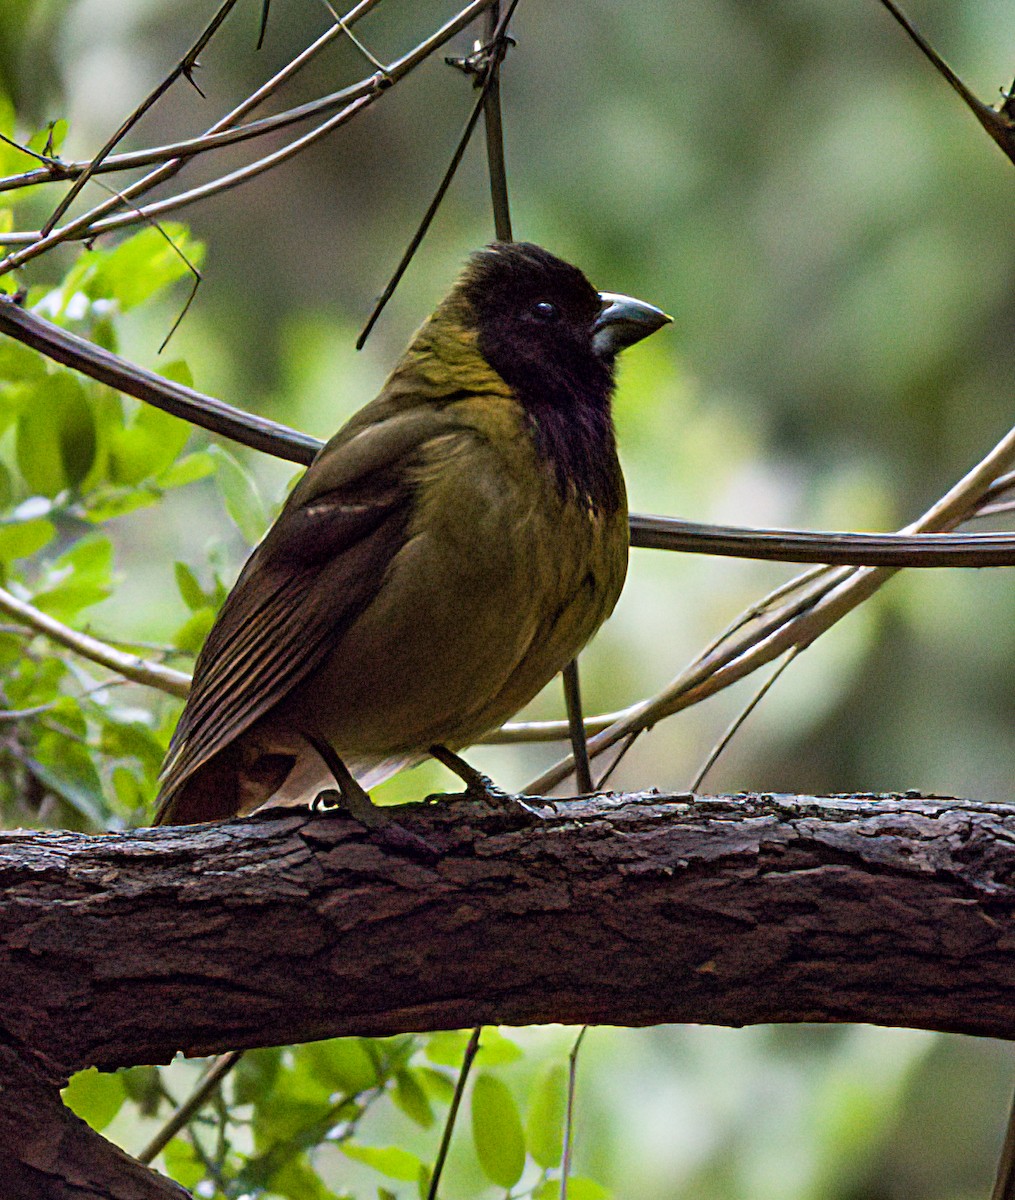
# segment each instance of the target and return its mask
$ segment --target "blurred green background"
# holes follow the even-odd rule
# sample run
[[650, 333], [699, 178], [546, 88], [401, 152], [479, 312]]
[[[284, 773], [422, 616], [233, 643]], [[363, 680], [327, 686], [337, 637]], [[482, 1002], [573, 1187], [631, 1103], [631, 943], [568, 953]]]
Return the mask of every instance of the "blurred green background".
[[[632, 509], [727, 523], [884, 530], [912, 520], [1011, 426], [1015, 331], [1015, 177], [1008, 163], [874, 0], [687, 0], [667, 4], [598, 0], [580, 5], [521, 3], [502, 85], [514, 232], [580, 264], [599, 287], [636, 294], [671, 311], [675, 325], [624, 360], [616, 416]], [[1006, 1045], [871, 1028], [661, 1029], [593, 1032], [582, 1057], [577, 1164], [623, 1200], [711, 1197], [962, 1200], [987, 1194], [1013, 1079]], [[469, 250], [493, 235], [479, 138], [420, 252], [361, 355], [351, 345], [438, 183], [473, 98], [465, 78], [435, 58], [340, 133], [284, 167], [182, 214], [207, 249], [200, 293], [163, 358], [185, 358], [198, 388], [323, 437], [374, 392], [415, 325], [432, 309]], [[851, 791], [904, 789], [1010, 802], [1015, 761], [1015, 595], [1008, 570], [911, 572], [898, 578], [793, 664], [708, 777], [707, 790]], [[29, 132], [60, 116], [70, 120], [65, 156], [89, 156], [185, 50], [212, 6], [163, 0], [6, 0], [0, 28], [0, 80]], [[587, 711], [618, 709], [658, 689], [735, 615], [793, 572], [791, 568], [636, 551], [623, 601], [582, 662]], [[173, 560], [190, 562], [206, 585], [209, 547], [232, 578], [248, 548], [209, 481], [173, 492], [162, 505], [110, 522], [120, 587], [88, 616], [96, 633], [165, 642], [188, 616], [173, 579]], [[131, 136], [130, 145], [156, 144], [201, 130], [327, 26], [327, 11], [308, 0], [274, 0], [265, 48], [253, 51], [260, 5], [240, 6], [201, 62], [202, 97], [180, 84]], [[1015, 7], [1010, 0], [910, 0], [909, 15], [980, 96], [992, 103], [1015, 70]], [[643, 736], [612, 780], [615, 787], [682, 787], [758, 683], [749, 681]], [[456, 8], [388, 0], [356, 28], [380, 59], [395, 57]], [[183, 286], [122, 318], [122, 351], [148, 366], [186, 296]], [[314, 97], [367, 73], [356, 49], [337, 45], [276, 104]], [[507, 787], [520, 787], [557, 757], [560, 748], [482, 748], [474, 758]], [[524, 1033], [525, 1072], [565, 1056], [571, 1033]], [[242, 452], [270, 509], [282, 497], [292, 469]], [[423, 767], [388, 786], [389, 800], [448, 785], [439, 768]], [[185, 173], [187, 184], [238, 165], [244, 156], [229, 150]], [[447, 1196], [476, 1194], [475, 1172], [452, 1161]], [[531, 707], [541, 717], [563, 712], [556, 684]], [[55, 277], [49, 260], [24, 272], [28, 284]], [[22, 225], [47, 211], [39, 198], [18, 211]]]

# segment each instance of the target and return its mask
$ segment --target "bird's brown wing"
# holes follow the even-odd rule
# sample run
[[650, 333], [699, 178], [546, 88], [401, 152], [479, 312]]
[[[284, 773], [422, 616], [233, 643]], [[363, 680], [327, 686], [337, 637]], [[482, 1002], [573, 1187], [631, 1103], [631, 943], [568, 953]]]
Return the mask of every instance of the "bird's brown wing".
[[412, 466], [430, 437], [447, 432], [447, 422], [431, 411], [403, 414], [345, 440], [340, 435], [327, 445], [292, 494], [280, 517], [247, 563], [223, 607], [196, 662], [191, 693], [170, 744], [163, 772], [156, 822], [165, 818], [175, 795], [188, 779], [272, 708], [320, 664], [338, 639], [375, 596], [393, 557], [404, 543], [413, 500]]

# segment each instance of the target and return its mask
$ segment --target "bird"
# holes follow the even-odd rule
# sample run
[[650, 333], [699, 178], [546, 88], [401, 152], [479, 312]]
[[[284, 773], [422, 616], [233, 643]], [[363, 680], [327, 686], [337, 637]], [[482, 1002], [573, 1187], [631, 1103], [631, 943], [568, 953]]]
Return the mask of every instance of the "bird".
[[305, 803], [333, 780], [349, 803], [388, 776], [433, 755], [480, 791], [491, 784], [457, 754], [516, 713], [577, 655], [613, 610], [625, 580], [629, 542], [626, 493], [611, 411], [617, 354], [672, 320], [661, 309], [626, 295], [597, 291], [580, 269], [531, 242], [495, 242], [472, 254], [448, 294], [420, 328], [375, 398], [359, 410], [317, 454], [232, 587], [197, 658], [191, 687], [161, 771], [156, 824], [190, 824], [246, 815], [266, 805]]

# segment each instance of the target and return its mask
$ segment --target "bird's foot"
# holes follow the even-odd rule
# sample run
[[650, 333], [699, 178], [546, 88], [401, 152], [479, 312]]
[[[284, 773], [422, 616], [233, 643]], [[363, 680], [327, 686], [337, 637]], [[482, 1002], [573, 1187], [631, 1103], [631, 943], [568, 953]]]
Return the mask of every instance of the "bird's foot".
[[542, 803], [541, 798], [511, 793], [497, 785], [489, 776], [473, 767], [458, 755], [439, 744], [430, 748], [430, 754], [460, 778], [466, 785], [464, 794], [467, 798], [484, 802], [493, 809], [505, 810], [520, 807], [532, 816], [542, 817], [537, 805]]
[[393, 850], [430, 863], [438, 861], [441, 853], [423, 838], [405, 828], [372, 802], [369, 795], [352, 775], [341, 759], [327, 743], [312, 737], [307, 738], [320, 756], [338, 785], [338, 790], [328, 789], [318, 794], [310, 804], [314, 812], [336, 811], [346, 814], [371, 833], [376, 835], [378, 841]]
[[383, 847], [431, 865], [443, 857], [438, 848], [423, 838], [406, 828], [367, 798], [364, 803], [357, 797], [351, 798], [334, 789], [327, 789], [317, 795], [311, 803], [311, 809], [316, 813], [348, 816], [367, 831]]

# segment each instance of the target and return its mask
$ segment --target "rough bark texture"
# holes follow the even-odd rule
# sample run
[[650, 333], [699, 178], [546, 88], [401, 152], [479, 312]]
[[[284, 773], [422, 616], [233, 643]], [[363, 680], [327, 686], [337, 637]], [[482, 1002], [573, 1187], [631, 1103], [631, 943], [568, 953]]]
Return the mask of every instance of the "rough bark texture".
[[[84, 1181], [77, 1190], [27, 1190], [38, 1197], [176, 1195], [164, 1181], [90, 1187], [89, 1157], [102, 1142], [52, 1104], [59, 1078], [90, 1064], [106, 1069], [251, 1046], [350, 1034], [374, 1035], [491, 1023], [585, 1022], [636, 1025], [673, 1021], [739, 1025], [758, 1022], [858, 1021], [1015, 1038], [1015, 807], [919, 797], [814, 798], [762, 795], [700, 799], [639, 794], [565, 803], [542, 819], [462, 801], [389, 810], [400, 827], [388, 834], [365, 830], [343, 815], [274, 814], [211, 826], [143, 830], [103, 836], [17, 832], [0, 834], [0, 1044], [6, 1088], [0, 1095], [0, 1147], [35, 1113], [53, 1172], [75, 1170]], [[434, 853], [422, 853], [405, 831], [426, 842]]]

